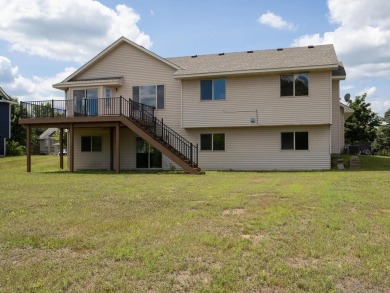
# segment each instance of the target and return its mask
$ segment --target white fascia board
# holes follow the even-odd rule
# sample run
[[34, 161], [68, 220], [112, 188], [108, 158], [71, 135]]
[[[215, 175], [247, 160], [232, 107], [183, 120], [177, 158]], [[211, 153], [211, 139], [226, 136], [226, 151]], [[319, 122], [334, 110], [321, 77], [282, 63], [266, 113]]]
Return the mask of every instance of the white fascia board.
[[280, 73], [287, 72], [304, 71], [319, 70], [326, 69], [333, 70], [339, 67], [336, 63], [332, 65], [314, 66], [305, 67], [301, 67], [283, 68], [268, 69], [260, 70], [262, 69], [250, 70], [229, 71], [223, 72], [210, 72], [206, 73], [184, 74], [180, 74], [174, 75], [174, 78], [177, 79], [197, 78], [204, 77], [223, 76], [240, 75], [245, 75], [267, 73]]

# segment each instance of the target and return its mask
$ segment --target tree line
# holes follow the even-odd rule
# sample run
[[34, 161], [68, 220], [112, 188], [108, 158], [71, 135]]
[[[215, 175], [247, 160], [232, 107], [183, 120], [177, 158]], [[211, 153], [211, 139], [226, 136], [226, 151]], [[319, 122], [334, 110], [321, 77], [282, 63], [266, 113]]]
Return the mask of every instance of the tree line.
[[360, 96], [356, 96], [355, 99], [348, 102], [348, 106], [355, 111], [345, 122], [345, 140], [346, 144], [355, 145], [365, 145], [378, 149], [380, 153], [389, 155], [390, 145], [390, 108], [385, 112], [384, 117], [381, 117], [372, 111], [371, 104], [366, 102], [367, 93]]

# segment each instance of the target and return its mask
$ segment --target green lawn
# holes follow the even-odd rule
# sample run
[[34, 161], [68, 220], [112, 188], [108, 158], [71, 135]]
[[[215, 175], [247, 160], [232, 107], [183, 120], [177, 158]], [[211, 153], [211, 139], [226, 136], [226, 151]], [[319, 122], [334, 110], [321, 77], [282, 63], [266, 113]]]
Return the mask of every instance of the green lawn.
[[87, 172], [71, 173], [58, 171], [59, 158], [51, 156], [33, 156], [32, 161], [32, 173], [25, 173], [26, 157], [0, 158], [0, 292], [372, 292], [390, 292], [390, 158], [362, 156], [362, 171], [293, 172], [207, 172], [202, 177], [167, 172], [150, 174], [129, 172], [117, 175], [107, 172]]

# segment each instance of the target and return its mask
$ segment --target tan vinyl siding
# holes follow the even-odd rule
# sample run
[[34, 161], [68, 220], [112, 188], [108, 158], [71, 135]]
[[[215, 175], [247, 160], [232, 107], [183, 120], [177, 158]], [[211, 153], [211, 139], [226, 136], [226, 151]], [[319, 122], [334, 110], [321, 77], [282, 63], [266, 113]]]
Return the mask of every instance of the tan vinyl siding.
[[164, 63], [132, 46], [125, 43], [116, 48], [97, 63], [80, 74], [75, 80], [100, 78], [116, 76], [123, 76], [123, 85], [113, 89], [112, 96], [121, 96], [132, 99], [132, 90], [133, 86], [150, 85], [164, 85], [165, 95], [165, 107], [161, 110], [156, 110], [156, 117], [164, 117], [164, 121], [171, 127], [176, 128], [180, 128], [181, 102], [181, 81], [173, 78], [173, 75], [176, 70]]
[[337, 80], [333, 80], [332, 83], [332, 110], [333, 116], [332, 114], [331, 136], [331, 153], [335, 154], [339, 154], [340, 152], [341, 145], [340, 140], [340, 123], [343, 123], [343, 120], [340, 120], [340, 114], [339, 116], [340, 111], [339, 90], [339, 81]]
[[[110, 129], [92, 128], [75, 128], [75, 169], [87, 169], [106, 170], [110, 168]], [[136, 135], [127, 128], [120, 128], [120, 152], [121, 170], [136, 170]], [[102, 152], [81, 152], [81, 136], [102, 136]], [[170, 159], [163, 155], [162, 158], [162, 169], [171, 169], [173, 163]], [[114, 157], [115, 155], [115, 145], [114, 147]], [[115, 160], [114, 158], [114, 170], [115, 168]], [[180, 168], [175, 165], [174, 164], [175, 168]]]
[[[198, 129], [188, 131], [190, 139], [195, 142], [200, 143], [200, 133], [225, 133], [225, 151], [199, 151], [199, 164], [202, 169], [222, 169], [245, 170], [309, 170], [330, 169], [329, 138], [330, 134], [329, 126], [298, 126], [296, 127], [256, 127], [241, 129], [243, 128], [228, 128]], [[309, 150], [294, 151], [292, 150], [281, 150], [281, 132], [289, 132], [292, 131], [308, 131], [309, 135]]]
[[[101, 170], [110, 168], [110, 133], [109, 129], [82, 128], [75, 128], [74, 132], [75, 136], [74, 148], [74, 159], [75, 169], [97, 169]], [[81, 136], [102, 136], [102, 152], [81, 152]]]
[[[260, 126], [284, 125], [321, 124], [330, 124], [330, 106], [331, 100], [329, 91], [331, 87], [330, 73], [326, 72], [313, 72], [309, 73], [309, 96], [291, 97], [280, 97], [280, 75], [266, 75], [250, 77], [226, 78], [226, 100], [210, 101], [200, 101], [200, 80], [183, 80], [183, 128], [213, 127]], [[255, 123], [250, 122], [252, 118], [256, 119]]]

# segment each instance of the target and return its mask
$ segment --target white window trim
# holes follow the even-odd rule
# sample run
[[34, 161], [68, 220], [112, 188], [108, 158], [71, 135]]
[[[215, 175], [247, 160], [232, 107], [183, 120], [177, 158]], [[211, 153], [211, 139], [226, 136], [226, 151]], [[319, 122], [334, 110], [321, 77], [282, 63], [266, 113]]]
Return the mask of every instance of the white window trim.
[[[295, 97], [299, 98], [304, 97], [310, 97], [310, 74], [307, 72], [300, 72], [300, 73], [282, 74], [279, 75], [279, 97], [282, 98], [288, 98]], [[308, 95], [304, 95], [298, 96], [295, 95], [295, 76], [299, 75], [302, 74], [307, 74], [308, 80]], [[282, 76], [286, 76], [288, 75], [292, 75], [294, 76], [293, 89], [293, 95], [291, 96], [282, 96], [281, 93], [281, 78]]]
[[[296, 152], [295, 151], [301, 152], [302, 151], [310, 151], [310, 132], [306, 130], [301, 130], [299, 131], [281, 131], [280, 134], [280, 151], [285, 152], [292, 151]], [[308, 149], [304, 150], [296, 150], [295, 137], [295, 133], [297, 133], [298, 132], [307, 132], [308, 136]], [[293, 149], [282, 149], [282, 133], [293, 133]]]
[[[166, 85], [162, 83], [158, 83], [160, 84], [153, 84], [135, 85], [131, 87], [138, 86], [139, 88], [139, 103], [142, 103], [141, 98], [141, 87], [155, 86], [156, 90], [156, 94], [155, 98], [156, 102], [156, 106], [154, 110], [157, 111], [161, 111], [166, 109]], [[160, 109], [157, 108], [157, 86], [163, 86], [164, 88], [164, 108]]]
[[[224, 132], [210, 132], [206, 133], [200, 133], [199, 138], [200, 143], [199, 146], [200, 146], [199, 150], [203, 152], [225, 152], [226, 150], [226, 133]], [[214, 143], [213, 145], [214, 139], [214, 134], [224, 134], [224, 150], [214, 150]], [[209, 150], [202, 150], [201, 147], [201, 135], [205, 135], [207, 134], [211, 134], [211, 149]]]
[[[227, 99], [227, 79], [225, 78], [216, 78], [212, 79], [201, 79], [200, 81], [199, 87], [200, 91], [199, 93], [200, 101], [203, 102], [209, 102], [222, 101], [226, 101]], [[201, 85], [201, 81], [203, 81], [204, 80], [211, 80], [212, 82], [212, 99], [210, 100], [201, 99], [201, 90], [202, 86]], [[214, 99], [215, 94], [214, 93], [214, 81], [216, 80], [225, 80], [225, 98], [223, 99]]]

